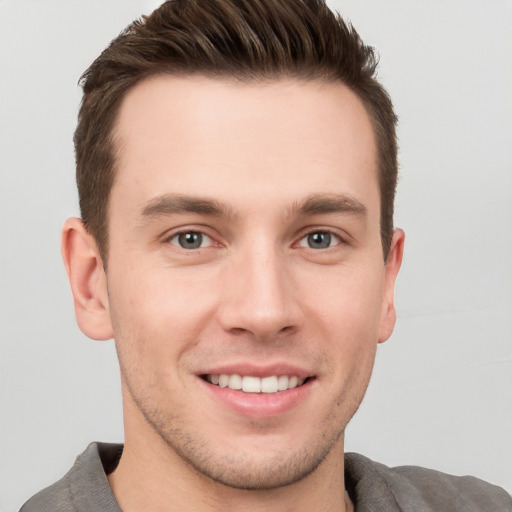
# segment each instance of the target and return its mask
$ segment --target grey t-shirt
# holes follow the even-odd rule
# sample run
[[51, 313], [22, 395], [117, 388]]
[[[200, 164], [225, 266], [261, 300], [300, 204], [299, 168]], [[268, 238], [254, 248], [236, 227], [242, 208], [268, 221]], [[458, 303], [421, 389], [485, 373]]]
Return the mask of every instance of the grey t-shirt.
[[[512, 512], [512, 498], [502, 489], [473, 477], [457, 477], [431, 470], [412, 466], [390, 468], [355, 453], [347, 453], [345, 457], [345, 484], [358, 512]], [[106, 475], [116, 468], [122, 453], [123, 445], [117, 444], [92, 443], [77, 459], [70, 471], [59, 481], [35, 495], [21, 508], [20, 512], [121, 512], [109, 485]]]

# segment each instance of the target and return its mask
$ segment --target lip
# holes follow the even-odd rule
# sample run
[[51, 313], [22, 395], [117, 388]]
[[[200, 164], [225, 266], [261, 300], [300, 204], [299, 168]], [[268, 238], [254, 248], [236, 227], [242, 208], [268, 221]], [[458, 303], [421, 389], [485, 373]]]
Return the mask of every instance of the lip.
[[247, 363], [242, 364], [225, 364], [217, 366], [209, 367], [196, 373], [199, 375], [212, 375], [229, 374], [227, 375], [237, 374], [243, 376], [252, 376], [261, 378], [275, 375], [279, 376], [284, 375], [292, 376], [293, 375], [303, 379], [310, 377], [314, 377], [314, 373], [300, 367], [286, 363], [277, 363], [270, 365], [258, 365]]
[[[238, 415], [253, 418], [270, 418], [285, 414], [304, 403], [310, 395], [316, 380], [311, 372], [288, 364], [278, 364], [262, 366], [256, 366], [252, 364], [240, 365], [223, 365], [208, 369], [196, 376], [199, 383], [216, 404], [226, 407]], [[216, 375], [221, 374], [263, 377], [274, 375], [294, 375], [303, 379], [310, 377], [304, 384], [298, 387], [274, 393], [247, 393], [217, 386], [206, 381], [203, 377], [209, 374]]]

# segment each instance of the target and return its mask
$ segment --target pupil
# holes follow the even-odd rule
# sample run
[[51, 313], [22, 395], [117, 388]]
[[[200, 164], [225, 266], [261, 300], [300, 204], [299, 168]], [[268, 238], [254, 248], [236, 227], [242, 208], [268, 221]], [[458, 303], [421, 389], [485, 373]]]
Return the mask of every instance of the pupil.
[[331, 243], [331, 234], [324, 232], [316, 232], [318, 233], [313, 233], [308, 236], [308, 243], [310, 247], [315, 248], [328, 248]]
[[179, 244], [184, 248], [190, 249], [193, 248], [199, 248], [202, 243], [202, 234], [195, 232], [190, 232], [188, 233], [184, 233], [179, 235]]

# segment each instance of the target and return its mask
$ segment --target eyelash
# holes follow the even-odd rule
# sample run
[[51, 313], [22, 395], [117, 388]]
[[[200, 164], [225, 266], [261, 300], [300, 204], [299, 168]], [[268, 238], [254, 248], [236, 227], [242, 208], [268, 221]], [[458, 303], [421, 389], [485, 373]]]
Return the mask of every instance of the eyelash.
[[[210, 242], [208, 246], [214, 241], [213, 238], [208, 235], [202, 231], [198, 230], [190, 229], [189, 230], [185, 230], [174, 233], [170, 236], [166, 238], [166, 242], [185, 250], [195, 250], [205, 248], [202, 245], [202, 243], [206, 237]], [[190, 248], [184, 247], [179, 243], [179, 238], [183, 236], [187, 236], [188, 235], [199, 235], [201, 238], [201, 244], [199, 247], [194, 247]], [[176, 244], [172, 241], [176, 239]]]
[[[315, 229], [306, 233], [301, 237], [296, 245], [302, 247], [306, 247], [315, 250], [324, 250], [329, 249], [335, 246], [343, 243], [342, 237], [337, 233], [332, 230], [328, 229]], [[329, 242], [331, 242], [331, 239], [334, 238], [335, 243], [331, 244], [327, 247], [318, 248], [314, 248], [309, 246], [306, 246], [301, 244], [304, 240], [308, 241], [308, 238], [314, 235], [319, 235], [317, 234], [328, 235], [329, 238]]]
[[[317, 228], [304, 233], [294, 245], [296, 247], [305, 247], [314, 250], [325, 250], [344, 243], [346, 242], [338, 233], [326, 228], [320, 229]], [[188, 229], [174, 233], [166, 238], [165, 242], [169, 243], [177, 247], [186, 251], [192, 251], [200, 249], [203, 249], [215, 244], [215, 239], [199, 229]], [[308, 237], [319, 234], [328, 235], [329, 246], [325, 247], [316, 247], [316, 248], [309, 246], [309, 242]], [[180, 242], [179, 238], [187, 235], [199, 235], [201, 238], [199, 247], [183, 247]], [[205, 238], [209, 241], [207, 246], [202, 246]], [[332, 238], [334, 238], [335, 243], [331, 245]], [[301, 244], [304, 240], [306, 245]]]

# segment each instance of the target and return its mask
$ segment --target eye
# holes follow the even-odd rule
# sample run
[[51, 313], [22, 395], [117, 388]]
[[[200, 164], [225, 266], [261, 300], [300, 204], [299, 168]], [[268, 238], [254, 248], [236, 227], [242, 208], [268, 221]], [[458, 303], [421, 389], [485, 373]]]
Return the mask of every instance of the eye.
[[206, 247], [212, 244], [212, 239], [207, 235], [203, 233], [196, 231], [190, 231], [178, 233], [171, 237], [169, 240], [170, 243], [181, 248], [190, 250], [202, 248]]
[[336, 235], [327, 231], [317, 231], [308, 234], [299, 241], [299, 246], [304, 247], [315, 249], [326, 249], [338, 244], [341, 242], [341, 239]]

